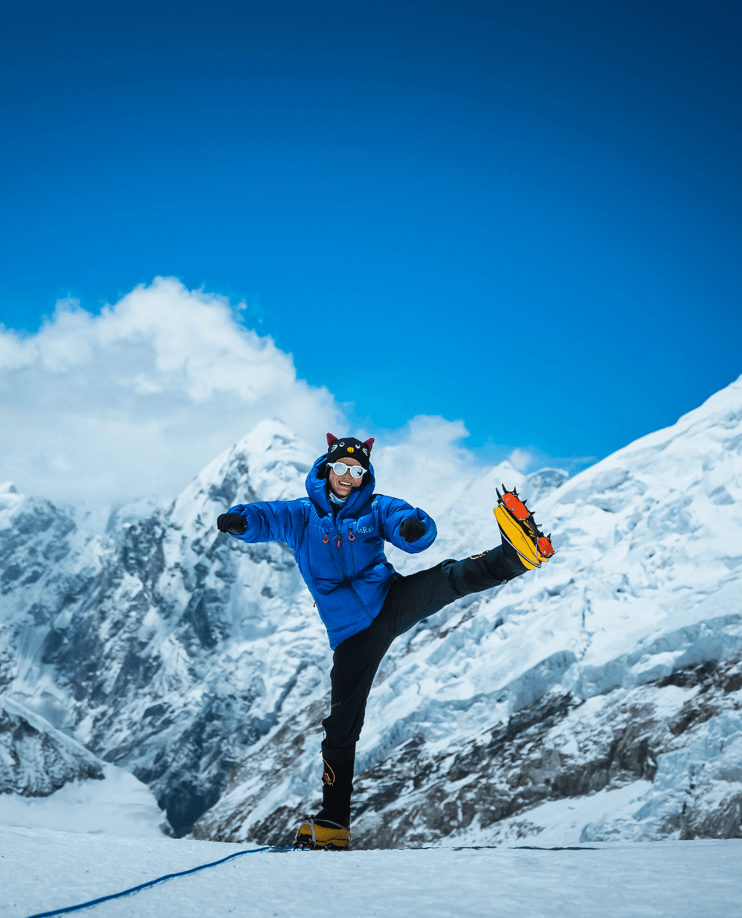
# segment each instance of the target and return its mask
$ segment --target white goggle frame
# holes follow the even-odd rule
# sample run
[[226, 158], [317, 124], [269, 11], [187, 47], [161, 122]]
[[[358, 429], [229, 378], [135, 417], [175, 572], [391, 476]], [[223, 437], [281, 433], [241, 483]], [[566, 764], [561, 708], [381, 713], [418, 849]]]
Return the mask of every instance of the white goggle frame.
[[349, 471], [352, 477], [356, 479], [362, 478], [366, 470], [361, 466], [348, 466], [342, 462], [338, 461], [333, 463], [328, 463], [328, 467], [334, 471], [336, 475], [341, 476]]

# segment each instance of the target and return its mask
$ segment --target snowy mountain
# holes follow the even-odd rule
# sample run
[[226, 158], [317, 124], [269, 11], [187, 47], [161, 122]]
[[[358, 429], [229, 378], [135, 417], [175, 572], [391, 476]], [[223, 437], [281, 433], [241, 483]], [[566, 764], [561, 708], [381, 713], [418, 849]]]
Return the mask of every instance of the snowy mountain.
[[[378, 489], [424, 507], [438, 521], [439, 539], [423, 556], [387, 553], [403, 574], [492, 546], [499, 540], [491, 510], [500, 480], [525, 494], [560, 551], [546, 566], [494, 591], [461, 600], [397, 640], [376, 679], [358, 752], [353, 830], [354, 846], [381, 847], [427, 844], [496, 844], [523, 837], [551, 844], [589, 841], [742, 836], [742, 378], [667, 429], [644, 437], [573, 478], [549, 469], [527, 478], [507, 465], [452, 477], [432, 454], [409, 463], [398, 446], [374, 450]], [[288, 549], [281, 544], [247, 545], [218, 533], [213, 521], [235, 502], [298, 497], [314, 454], [280, 423], [265, 422], [206, 468], [169, 507], [119, 508], [102, 535], [76, 525], [74, 510], [0, 489], [0, 690], [102, 759], [130, 770], [152, 789], [176, 833], [214, 840], [285, 842], [298, 814], [315, 809], [319, 798], [321, 720], [327, 712], [331, 655], [322, 626]]]

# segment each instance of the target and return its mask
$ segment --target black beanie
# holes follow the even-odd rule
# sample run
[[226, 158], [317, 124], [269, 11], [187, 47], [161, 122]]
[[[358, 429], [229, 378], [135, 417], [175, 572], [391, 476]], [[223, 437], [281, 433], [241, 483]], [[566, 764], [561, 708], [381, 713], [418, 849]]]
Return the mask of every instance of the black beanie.
[[365, 470], [369, 469], [371, 449], [374, 441], [374, 437], [363, 442], [351, 437], [336, 438], [332, 433], [327, 433], [328, 453], [328, 462], [335, 462], [347, 457], [356, 459]]

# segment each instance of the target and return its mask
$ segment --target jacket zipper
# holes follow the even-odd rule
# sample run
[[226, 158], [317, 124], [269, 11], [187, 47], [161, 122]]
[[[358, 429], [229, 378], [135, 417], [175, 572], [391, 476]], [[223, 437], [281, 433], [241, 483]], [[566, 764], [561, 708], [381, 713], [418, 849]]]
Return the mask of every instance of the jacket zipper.
[[337, 545], [340, 553], [340, 557], [343, 570], [343, 576], [344, 580], [350, 582], [350, 578], [348, 578], [347, 571], [343, 554], [341, 546], [341, 536], [339, 527], [337, 527], [337, 531], [338, 535], [337, 540]]
[[349, 586], [353, 594], [366, 615], [367, 615], [372, 622], [374, 620], [368, 611], [365, 605], [361, 600], [351, 582], [349, 580]]
[[[337, 529], [338, 535], [338, 546], [340, 549], [340, 554], [343, 571], [344, 579], [348, 584], [351, 591], [364, 612], [368, 617], [373, 622], [373, 618], [368, 611], [365, 605], [360, 599], [354, 587], [351, 579], [347, 575], [347, 571], [344, 558], [340, 544], [341, 537], [339, 528]], [[352, 553], [352, 540], [351, 542], [351, 555]]]
[[340, 577], [340, 572], [337, 565], [334, 555], [332, 547], [329, 543], [330, 541], [326, 535], [326, 540], [328, 545], [328, 549], [330, 552], [336, 572], [337, 576]]

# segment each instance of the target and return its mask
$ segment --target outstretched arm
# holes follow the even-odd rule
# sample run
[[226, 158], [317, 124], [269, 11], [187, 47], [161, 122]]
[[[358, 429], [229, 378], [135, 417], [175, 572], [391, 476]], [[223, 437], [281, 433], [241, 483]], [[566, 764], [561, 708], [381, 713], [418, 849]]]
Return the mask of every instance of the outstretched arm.
[[435, 523], [431, 517], [418, 508], [414, 508], [405, 501], [394, 498], [384, 498], [380, 509], [382, 533], [385, 539], [397, 547], [409, 553], [415, 553], [425, 550], [435, 541], [437, 530]]
[[[297, 512], [300, 516], [302, 509], [299, 501], [272, 501], [270, 502], [260, 502], [244, 505], [239, 504], [230, 508], [228, 513], [219, 517], [217, 523], [221, 531], [227, 531], [236, 538], [246, 542], [281, 541], [291, 545], [295, 527]], [[245, 530], [239, 534], [240, 527], [235, 515], [241, 517]], [[230, 524], [223, 528], [224, 524]]]

